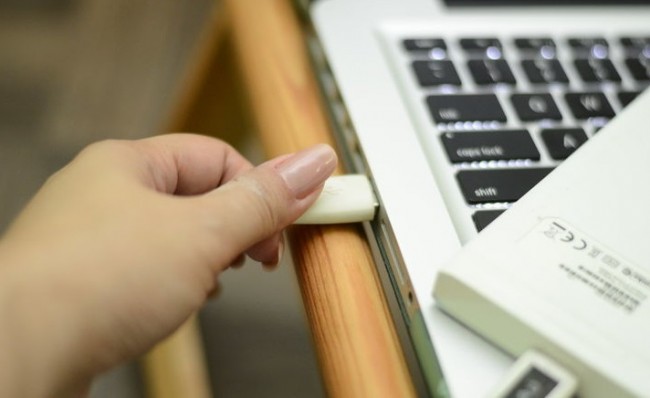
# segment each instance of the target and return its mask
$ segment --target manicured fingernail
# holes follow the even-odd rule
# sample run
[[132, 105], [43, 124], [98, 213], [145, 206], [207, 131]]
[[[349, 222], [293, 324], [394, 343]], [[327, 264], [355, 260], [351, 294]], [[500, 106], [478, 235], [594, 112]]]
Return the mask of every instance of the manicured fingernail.
[[285, 160], [276, 165], [276, 169], [296, 198], [301, 199], [305, 197], [324, 182], [327, 177], [329, 177], [336, 167], [337, 161], [336, 155], [332, 148], [327, 145], [321, 144], [296, 153]]

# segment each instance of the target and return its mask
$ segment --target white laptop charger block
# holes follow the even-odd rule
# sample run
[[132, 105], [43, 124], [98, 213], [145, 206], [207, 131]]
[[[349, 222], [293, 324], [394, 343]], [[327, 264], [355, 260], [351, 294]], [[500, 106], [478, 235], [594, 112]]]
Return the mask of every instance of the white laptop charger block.
[[647, 341], [650, 331], [650, 257], [647, 247], [648, 238], [650, 185], [646, 174], [650, 168], [648, 123], [650, 90], [640, 96], [553, 172], [470, 242], [438, 274], [434, 290], [437, 306], [514, 356], [533, 348], [542, 351], [564, 365], [580, 380], [578, 395], [603, 398], [650, 396], [650, 346]]

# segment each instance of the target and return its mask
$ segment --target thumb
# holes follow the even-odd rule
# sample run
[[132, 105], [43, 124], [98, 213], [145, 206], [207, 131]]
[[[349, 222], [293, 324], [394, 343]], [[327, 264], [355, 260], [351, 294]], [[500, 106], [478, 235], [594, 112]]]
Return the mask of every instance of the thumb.
[[211, 233], [206, 235], [212, 240], [212, 246], [220, 253], [215, 253], [218, 257], [232, 259], [255, 244], [275, 234], [293, 222], [305, 212], [317, 198], [325, 181], [336, 168], [337, 158], [332, 148], [327, 145], [321, 144], [293, 154], [273, 159], [237, 177], [204, 197], [209, 203], [211, 217], [216, 221], [211, 224]]

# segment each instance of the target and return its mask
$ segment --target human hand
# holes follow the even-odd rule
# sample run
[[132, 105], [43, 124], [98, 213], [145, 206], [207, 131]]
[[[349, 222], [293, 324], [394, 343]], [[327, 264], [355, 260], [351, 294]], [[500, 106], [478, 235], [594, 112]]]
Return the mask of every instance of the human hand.
[[215, 286], [217, 276], [244, 253], [266, 264], [277, 264], [282, 230], [302, 214], [316, 200], [324, 181], [336, 167], [336, 157], [331, 148], [321, 145], [299, 153], [274, 159], [255, 168], [228, 145], [215, 139], [191, 135], [168, 135], [137, 141], [108, 141], [92, 145], [80, 153], [70, 164], [50, 178], [10, 228], [0, 242], [0, 349], [0, 396], [65, 396], [83, 393], [94, 376], [119, 363], [138, 356], [171, 333], [202, 305]]

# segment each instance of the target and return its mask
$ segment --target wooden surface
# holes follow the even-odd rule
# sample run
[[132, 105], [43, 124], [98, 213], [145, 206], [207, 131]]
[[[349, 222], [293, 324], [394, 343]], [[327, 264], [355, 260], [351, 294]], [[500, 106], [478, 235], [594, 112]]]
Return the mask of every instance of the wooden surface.
[[[250, 115], [255, 123], [259, 137], [269, 158], [319, 143], [333, 143], [304, 45], [301, 28], [289, 0], [224, 0], [224, 18], [215, 19], [204, 40], [170, 123], [174, 130], [192, 129], [207, 132], [227, 125], [235, 129], [247, 127], [246, 112], [238, 108], [242, 92], [238, 84], [241, 77]], [[316, 227], [292, 227], [288, 234], [297, 274], [327, 393], [334, 397], [410, 397], [415, 395], [367, 243], [359, 225], [341, 225]], [[144, 361], [149, 397], [204, 397], [210, 394], [205, 374], [197, 368], [204, 366], [195, 320], [191, 321], [178, 333], [155, 349]], [[218, 111], [220, 106], [229, 107], [227, 112]], [[233, 48], [237, 59], [229, 58]], [[221, 92], [215, 99], [214, 90]], [[185, 370], [175, 368], [180, 363]]]
[[[203, 34], [199, 40], [191, 61], [176, 91], [176, 101], [167, 120], [163, 122], [160, 131], [201, 131], [207, 134], [217, 135], [218, 130], [233, 131], [245, 127], [240, 106], [225, 94], [237, 93], [233, 80], [225, 77], [234, 73], [232, 63], [228, 61], [231, 56], [227, 20], [219, 7], [214, 7]], [[142, 360], [143, 377], [147, 396], [151, 398], [210, 398], [212, 394], [200, 330], [196, 316], [192, 318], [170, 337], [152, 349]]]
[[187, 322], [169, 338], [152, 350], [143, 360], [144, 379], [148, 397], [157, 398], [176, 398], [180, 397], [195, 398], [208, 398], [212, 396], [206, 368], [199, 327], [197, 319], [193, 318]]
[[[366, 242], [359, 225], [321, 227], [294, 227], [288, 233], [306, 310], [312, 330], [326, 388], [329, 395], [337, 397], [407, 397], [415, 395], [379, 283], [379, 279]], [[260, 138], [269, 157], [297, 150], [320, 142], [333, 143], [304, 45], [301, 28], [289, 0], [224, 0], [245, 87]]]

